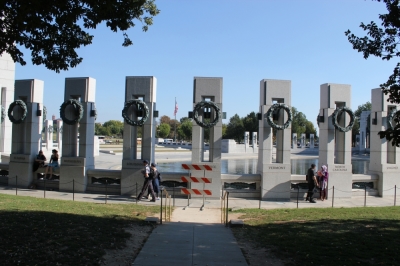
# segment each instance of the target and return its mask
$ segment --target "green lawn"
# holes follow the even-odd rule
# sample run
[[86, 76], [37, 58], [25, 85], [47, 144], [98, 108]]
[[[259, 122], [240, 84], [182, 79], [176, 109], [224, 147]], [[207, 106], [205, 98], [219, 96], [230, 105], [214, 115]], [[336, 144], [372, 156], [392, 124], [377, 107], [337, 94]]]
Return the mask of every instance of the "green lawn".
[[245, 228], [233, 228], [234, 233], [238, 239], [243, 238], [253, 242], [258, 246], [269, 247], [278, 258], [285, 259], [289, 265], [400, 265], [400, 207], [372, 207], [366, 208], [301, 209], [289, 209], [269, 210], [247, 209], [234, 211], [244, 214], [239, 218], [245, 220]]
[[105, 253], [105, 249], [119, 248], [124, 247], [126, 240], [131, 236], [123, 229], [133, 223], [144, 225], [145, 217], [158, 212], [160, 207], [149, 207], [133, 204], [99, 204], [36, 198], [4, 195], [0, 194], [0, 265], [99, 265], [102, 257]]

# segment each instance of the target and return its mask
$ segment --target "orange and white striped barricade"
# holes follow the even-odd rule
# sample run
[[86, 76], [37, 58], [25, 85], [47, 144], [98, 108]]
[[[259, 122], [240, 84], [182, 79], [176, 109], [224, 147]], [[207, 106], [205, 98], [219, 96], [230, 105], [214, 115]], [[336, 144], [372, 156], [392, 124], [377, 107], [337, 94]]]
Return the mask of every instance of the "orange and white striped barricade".
[[200, 210], [203, 210], [205, 203], [205, 196], [211, 196], [212, 194], [211, 190], [206, 190], [205, 188], [205, 184], [207, 184], [212, 183], [212, 179], [210, 178], [205, 177], [205, 176], [206, 171], [212, 171], [212, 169], [209, 165], [203, 164], [182, 164], [182, 168], [190, 171], [191, 170], [198, 170], [196, 171], [203, 170], [204, 172], [204, 177], [192, 177], [190, 173], [189, 174], [189, 178], [181, 176], [181, 180], [184, 182], [189, 183], [191, 182], [196, 183], [202, 183], [203, 185], [203, 190], [193, 189], [181, 189], [181, 193], [187, 195], [188, 195], [188, 203], [187, 208], [190, 204], [189, 199], [191, 194], [192, 195], [202, 195], [203, 197], [203, 204]]

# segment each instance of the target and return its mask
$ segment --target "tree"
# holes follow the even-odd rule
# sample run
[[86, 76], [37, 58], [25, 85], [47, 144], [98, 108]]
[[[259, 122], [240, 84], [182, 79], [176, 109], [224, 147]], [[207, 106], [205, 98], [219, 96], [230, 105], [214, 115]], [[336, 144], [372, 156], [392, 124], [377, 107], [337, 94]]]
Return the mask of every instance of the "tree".
[[186, 140], [191, 140], [192, 136], [192, 122], [190, 118], [184, 119], [183, 118], [179, 121], [181, 121], [181, 124], [179, 128], [180, 136], [181, 137]]
[[305, 130], [306, 138], [310, 139], [310, 134], [314, 134], [314, 137], [318, 136], [317, 135], [317, 133], [313, 123], [312, 122], [307, 120], [305, 123]]
[[170, 117], [165, 115], [161, 117], [160, 120], [160, 124], [164, 124], [162, 123], [166, 124], [170, 124], [171, 119], [170, 118]]
[[[249, 114], [244, 118], [243, 119], [243, 124], [245, 131], [252, 132], [257, 132], [258, 134], [259, 126], [259, 121], [255, 112], [252, 112]], [[250, 134], [250, 139], [252, 138], [252, 134]]]
[[371, 111], [372, 106], [370, 102], [369, 101], [362, 105], [359, 105], [355, 112], [354, 112], [356, 119], [357, 117], [359, 121], [361, 117], [361, 113], [364, 111]]
[[4, 0], [0, 13], [0, 54], [9, 53], [15, 62], [25, 65], [24, 55], [18, 46], [22, 46], [31, 51], [33, 65], [39, 65], [43, 64], [49, 69], [58, 72], [77, 66], [83, 59], [77, 54], [76, 50], [83, 46], [91, 44], [94, 36], [85, 30], [95, 29], [100, 24], [104, 22], [113, 32], [122, 31], [124, 40], [122, 45], [126, 47], [133, 44], [126, 31], [135, 26], [136, 20], [143, 24], [142, 30], [147, 31], [149, 26], [153, 24], [153, 19], [159, 12], [153, 0], [127, 0], [121, 1], [105, 0], [101, 1], [81, 0], [50, 0], [44, 1], [22, 0]]
[[168, 136], [170, 132], [170, 128], [169, 124], [163, 123], [158, 126], [158, 135], [160, 138], [164, 138]]
[[[380, 27], [373, 21], [366, 25], [361, 22], [360, 27], [366, 32], [367, 36], [361, 37], [357, 37], [348, 29], [345, 34], [355, 50], [362, 52], [365, 59], [372, 55], [388, 61], [393, 58], [400, 57], [400, 51], [397, 46], [400, 44], [400, 25], [399, 21], [400, 17], [400, 8], [399, 4], [400, 0], [376, 0], [379, 2], [383, 2], [386, 6], [388, 13], [379, 15], [379, 18], [382, 22]], [[386, 82], [379, 85], [384, 93], [389, 96], [388, 102], [400, 104], [400, 62], [396, 66]], [[394, 128], [379, 132], [380, 137], [392, 141], [392, 145], [400, 146], [400, 126], [398, 122]]]
[[95, 123], [95, 135], [103, 135], [100, 133], [102, 129], [102, 124], [100, 123]]
[[292, 131], [292, 135], [295, 133], [299, 134], [298, 135], [297, 137], [301, 136], [299, 135], [306, 132], [306, 125], [308, 120], [307, 120], [305, 115], [301, 112], [300, 112], [296, 109], [298, 108], [292, 107], [292, 118], [293, 116], [291, 129]]
[[110, 120], [106, 122], [103, 125], [104, 128], [108, 128], [111, 135], [118, 135], [118, 136], [122, 135], [124, 124], [123, 122], [116, 120]]
[[242, 119], [236, 114], [234, 116], [230, 118], [230, 121], [227, 127], [224, 138], [229, 139], [234, 139], [235, 141], [241, 143], [239, 142], [243, 139], [245, 130], [244, 128]]
[[174, 138], [174, 141], [176, 137], [175, 134], [175, 130], [176, 128], [176, 132], [177, 132], [180, 126], [180, 124], [177, 120], [173, 119], [171, 119], [169, 123], [171, 130], [169, 136], [170, 138]]

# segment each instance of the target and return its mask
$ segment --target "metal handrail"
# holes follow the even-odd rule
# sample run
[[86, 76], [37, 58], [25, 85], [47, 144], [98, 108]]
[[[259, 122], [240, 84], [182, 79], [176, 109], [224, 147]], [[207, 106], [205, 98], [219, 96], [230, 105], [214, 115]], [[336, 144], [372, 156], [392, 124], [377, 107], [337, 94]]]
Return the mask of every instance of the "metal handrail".
[[227, 225], [228, 227], [228, 222], [229, 198], [229, 191], [225, 191], [221, 199], [221, 223], [224, 223], [226, 227]]
[[[164, 186], [161, 190], [161, 195], [160, 216], [160, 224], [162, 224], [163, 218], [164, 220], [165, 221], [171, 221], [172, 209], [171, 205], [172, 199], [165, 187]], [[163, 209], [163, 190], [165, 193], [165, 199], [164, 210]], [[164, 212], [164, 218], [163, 217], [163, 210]], [[167, 207], [168, 204], [168, 209]]]

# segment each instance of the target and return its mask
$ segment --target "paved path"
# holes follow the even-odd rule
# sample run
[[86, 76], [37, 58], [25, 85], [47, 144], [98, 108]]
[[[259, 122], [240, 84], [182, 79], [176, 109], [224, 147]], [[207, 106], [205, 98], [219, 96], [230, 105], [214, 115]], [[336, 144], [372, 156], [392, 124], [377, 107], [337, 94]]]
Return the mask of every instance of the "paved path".
[[189, 266], [202, 265], [215, 266], [219, 265], [224, 266], [247, 266], [246, 261], [230, 229], [220, 224], [216, 224], [177, 222], [169, 222], [157, 227], [152, 233], [141, 251], [132, 265], [151, 266], [149, 265], [177, 266]]
[[231, 230], [220, 223], [221, 217], [221, 212], [214, 202], [207, 208], [200, 210], [202, 204], [202, 200], [193, 200], [188, 208], [186, 200], [178, 200], [170, 222], [164, 222], [154, 230], [133, 264], [146, 266], [155, 265], [162, 265], [205, 266], [220, 265], [247, 266], [246, 261], [235, 239]]

